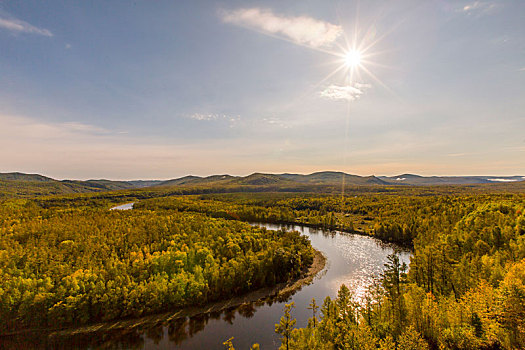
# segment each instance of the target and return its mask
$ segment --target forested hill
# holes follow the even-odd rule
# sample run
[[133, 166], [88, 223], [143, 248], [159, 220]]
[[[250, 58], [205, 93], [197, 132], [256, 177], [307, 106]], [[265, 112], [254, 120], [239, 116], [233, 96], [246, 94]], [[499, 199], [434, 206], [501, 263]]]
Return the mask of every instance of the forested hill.
[[263, 191], [306, 192], [330, 192], [339, 191], [343, 183], [347, 186], [363, 186], [383, 188], [414, 186], [428, 186], [441, 185], [445, 186], [464, 185], [489, 185], [504, 187], [508, 184], [525, 183], [525, 176], [493, 176], [443, 177], [435, 176], [427, 177], [410, 174], [404, 174], [390, 177], [384, 176], [361, 176], [332, 171], [323, 171], [306, 175], [285, 173], [281, 174], [272, 174], [256, 173], [246, 176], [234, 176], [226, 174], [203, 177], [190, 175], [165, 181], [159, 180], [148, 180], [118, 181], [102, 179], [96, 180], [58, 180], [38, 174], [26, 174], [17, 172], [5, 173], [0, 173], [0, 198], [17, 197], [30, 197], [46, 195], [98, 192], [147, 188], [154, 190], [168, 187], [181, 189], [185, 194], [194, 193], [200, 193], [204, 190], [210, 192]]
[[50, 182], [57, 181], [53, 179], [39, 174], [29, 174], [17, 172], [13, 172], [9, 173], [0, 173], [0, 181], [25, 181], [46, 182]]
[[76, 193], [82, 193], [108, 191], [134, 188], [135, 187], [125, 182], [102, 180], [77, 181], [69, 180], [60, 181], [40, 175], [32, 174], [8, 173], [2, 173], [0, 176], [0, 198], [15, 197], [32, 197], [46, 195], [52, 195]]
[[0, 173], [0, 198], [15, 197], [30, 197], [46, 195], [58, 195], [76, 193], [103, 192], [107, 191], [124, 190], [134, 189], [147, 187], [161, 183], [163, 181], [150, 181], [146, 180], [126, 181], [117, 181], [101, 179], [97, 180], [88, 180], [84, 181], [78, 180], [58, 180], [38, 174], [28, 174], [17, 172], [12, 172], [8, 173]]

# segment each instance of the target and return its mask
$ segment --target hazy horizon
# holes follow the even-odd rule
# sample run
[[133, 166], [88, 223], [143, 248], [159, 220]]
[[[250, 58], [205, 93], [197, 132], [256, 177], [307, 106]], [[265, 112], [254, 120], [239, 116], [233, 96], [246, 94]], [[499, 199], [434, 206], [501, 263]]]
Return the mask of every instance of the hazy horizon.
[[0, 172], [36, 173], [58, 179], [171, 179], [188, 175], [206, 176], [225, 173], [244, 176], [253, 173], [308, 173], [330, 170], [359, 175], [393, 176], [406, 173], [428, 176], [504, 176], [525, 175], [525, 25], [523, 20], [525, 2], [505, 1], [335, 1], [283, 2], [279, 1], [231, 1], [71, 3], [51, 1], [0, 2], [0, 144]]

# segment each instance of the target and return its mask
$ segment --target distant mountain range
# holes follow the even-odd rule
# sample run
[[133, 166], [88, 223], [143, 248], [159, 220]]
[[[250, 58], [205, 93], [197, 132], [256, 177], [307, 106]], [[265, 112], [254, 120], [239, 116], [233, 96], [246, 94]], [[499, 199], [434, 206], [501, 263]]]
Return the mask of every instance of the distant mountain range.
[[348, 185], [456, 185], [501, 183], [525, 181], [525, 176], [422, 176], [411, 174], [404, 174], [396, 176], [361, 176], [332, 171], [323, 171], [306, 175], [285, 173], [281, 174], [271, 174], [255, 173], [247, 176], [215, 175], [204, 177], [190, 175], [165, 181], [157, 180], [116, 181], [103, 179], [95, 180], [57, 180], [38, 174], [28, 174], [16, 172], [10, 173], [0, 173], [0, 182], [7, 184], [34, 184], [40, 187], [48, 185], [57, 190], [52, 193], [93, 192], [163, 186], [178, 186], [189, 187], [218, 185], [223, 186], [267, 186], [271, 185], [282, 186], [303, 184], [314, 185], [340, 185], [344, 179], [344, 183]]
[[499, 183], [525, 181], [525, 176], [432, 176], [428, 177], [411, 174], [403, 174], [396, 176], [388, 177], [384, 176], [380, 176], [379, 179], [391, 184], [423, 185], [439, 185], [443, 184], [448, 185], [475, 184], [494, 183]]

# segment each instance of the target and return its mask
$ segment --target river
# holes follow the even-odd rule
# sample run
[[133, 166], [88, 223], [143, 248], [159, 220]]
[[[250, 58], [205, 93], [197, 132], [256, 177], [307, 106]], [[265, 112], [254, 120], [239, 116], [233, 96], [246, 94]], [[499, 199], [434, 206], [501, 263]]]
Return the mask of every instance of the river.
[[130, 202], [132, 203], [128, 203], [120, 205], [110, 208], [110, 210], [129, 210], [133, 208], [134, 202]]
[[[283, 313], [282, 311], [285, 303], [295, 302], [295, 308], [292, 315], [297, 319], [296, 327], [303, 327], [307, 325], [307, 320], [312, 314], [307, 308], [312, 298], [316, 298], [317, 304], [321, 305], [326, 296], [335, 297], [341, 284], [346, 284], [355, 294], [357, 299], [363, 298], [366, 289], [382, 271], [388, 255], [397, 247], [391, 244], [386, 244], [376, 239], [362, 235], [331, 232], [300, 226], [287, 226], [287, 228], [297, 230], [309, 237], [314, 248], [321, 251], [327, 258], [326, 268], [317, 275], [312, 284], [305, 286], [286, 301], [274, 303], [270, 305], [255, 306], [253, 310], [240, 310], [224, 315], [218, 319], [206, 319], [204, 329], [185, 339], [177, 345], [182, 349], [224, 349], [221, 343], [229, 338], [234, 337], [233, 343], [237, 349], [248, 349], [254, 343], [259, 343], [262, 349], [277, 349], [280, 344], [279, 336], [274, 331], [275, 327]], [[144, 339], [144, 349], [165, 349], [170, 347], [169, 329], [164, 329], [162, 339]], [[406, 250], [400, 250], [401, 261], [409, 263], [410, 252]], [[271, 229], [280, 229], [281, 225], [263, 224], [258, 225]]]
[[[395, 249], [400, 251], [401, 261], [409, 263], [410, 252], [391, 244], [386, 244], [376, 239], [360, 235], [325, 231], [301, 226], [287, 226], [287, 229], [294, 229], [309, 237], [313, 246], [327, 257], [327, 263], [323, 271], [318, 274], [310, 285], [304, 286], [286, 301], [275, 301], [255, 303], [212, 314], [203, 314], [195, 317], [164, 322], [154, 325], [134, 327], [129, 329], [63, 336], [52, 335], [48, 336], [28, 336], [22, 343], [44, 345], [49, 348], [100, 348], [169, 349], [225, 349], [223, 342], [233, 336], [236, 349], [249, 349], [253, 343], [259, 343], [262, 349], [277, 349], [280, 343], [279, 337], [274, 331], [275, 324], [279, 321], [285, 303], [295, 302], [294, 316], [297, 320], [296, 327], [305, 327], [311, 314], [307, 307], [313, 297], [320, 306], [326, 296], [335, 297], [341, 284], [345, 284], [354, 292], [357, 299], [362, 298], [366, 289], [382, 271], [388, 255]], [[281, 225], [258, 224], [270, 229], [280, 229]]]

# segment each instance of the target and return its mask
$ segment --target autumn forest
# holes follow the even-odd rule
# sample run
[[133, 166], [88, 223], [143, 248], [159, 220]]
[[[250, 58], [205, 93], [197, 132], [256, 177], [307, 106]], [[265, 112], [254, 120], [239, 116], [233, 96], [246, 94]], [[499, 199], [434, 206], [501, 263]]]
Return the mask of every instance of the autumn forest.
[[[283, 229], [278, 231], [252, 226], [250, 222], [297, 224], [336, 232], [372, 236], [386, 242], [393, 242], [413, 251], [409, 266], [400, 262], [397, 253], [389, 255], [382, 274], [368, 289], [365, 300], [355, 301], [351, 285], [341, 285], [337, 297], [311, 301], [311, 317], [306, 327], [295, 327], [294, 304], [288, 304], [275, 330], [281, 336], [281, 349], [515, 349], [525, 346], [525, 199], [519, 187], [479, 186], [472, 188], [461, 186], [429, 186], [411, 187], [351, 186], [344, 196], [315, 188], [293, 192], [262, 187], [257, 192], [214, 190], [214, 186], [178, 189], [169, 187], [61, 195], [8, 195], [0, 204], [0, 320], [3, 337], [32, 329], [64, 329], [114, 320], [134, 318], [192, 306], [199, 306], [299, 278], [313, 262], [314, 250], [308, 238], [295, 231]], [[134, 202], [133, 210], [108, 210], [122, 202]], [[217, 344], [234, 347], [236, 339], [217, 339]], [[15, 186], [30, 187], [30, 183], [19, 183]]]

